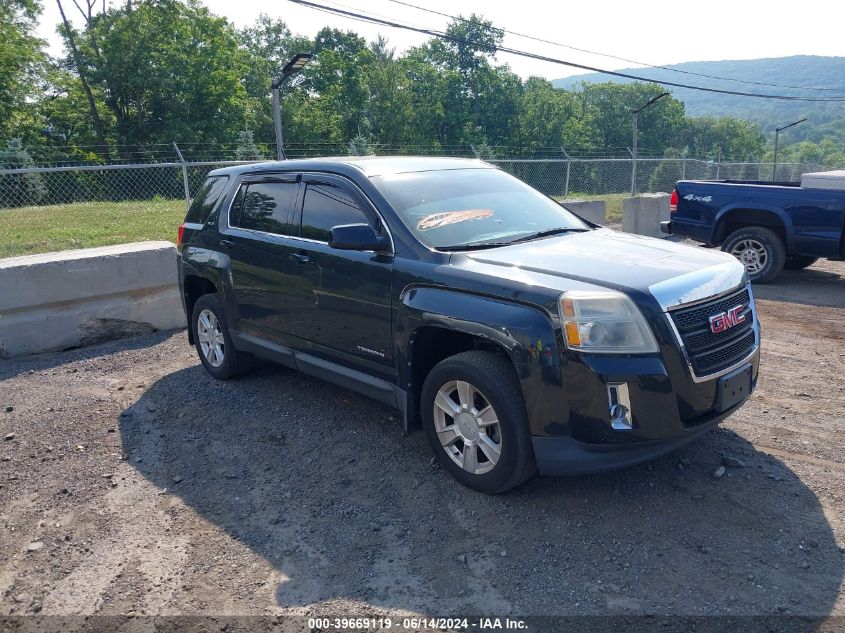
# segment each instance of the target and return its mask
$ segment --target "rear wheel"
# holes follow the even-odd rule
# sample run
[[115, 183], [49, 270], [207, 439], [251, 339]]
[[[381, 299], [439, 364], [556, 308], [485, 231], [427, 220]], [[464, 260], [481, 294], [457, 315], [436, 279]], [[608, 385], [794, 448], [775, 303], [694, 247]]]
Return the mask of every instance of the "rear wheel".
[[797, 255], [797, 256], [786, 257], [784, 268], [788, 270], [799, 270], [804, 269], [810, 266], [818, 260], [818, 258]]
[[422, 390], [421, 411], [427, 437], [438, 461], [460, 483], [477, 491], [494, 494], [509, 490], [531, 477], [536, 470], [527, 417], [519, 384], [509, 362], [493, 353], [472, 351], [452, 356], [439, 363], [428, 375]]
[[200, 297], [195, 304], [192, 315], [192, 322], [195, 344], [200, 360], [207, 371], [214, 377], [218, 379], [229, 379], [247, 371], [252, 367], [253, 355], [235, 350], [227, 327], [221, 303], [215, 294], [207, 294]]
[[784, 266], [786, 258], [785, 248], [779, 236], [768, 228], [756, 226], [741, 228], [728, 235], [722, 246], [722, 250], [735, 256], [744, 266], [751, 280], [758, 283], [766, 283], [772, 280], [780, 273]]

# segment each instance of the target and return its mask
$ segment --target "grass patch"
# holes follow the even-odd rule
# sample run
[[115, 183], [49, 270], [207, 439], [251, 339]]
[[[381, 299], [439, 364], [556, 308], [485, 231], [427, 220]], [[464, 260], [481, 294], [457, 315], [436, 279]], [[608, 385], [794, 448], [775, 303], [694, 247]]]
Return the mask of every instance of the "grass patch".
[[[601, 200], [605, 201], [606, 213], [606, 221], [609, 223], [621, 223], [622, 219], [622, 200], [631, 196], [626, 193], [597, 195], [593, 194], [584, 194], [572, 193], [565, 199], [592, 201], [597, 200]], [[556, 200], [564, 200], [564, 197], [556, 196]]]
[[72, 249], [94, 247], [148, 240], [175, 240], [178, 225], [183, 221], [185, 214], [185, 200], [171, 200], [158, 199], [145, 201], [99, 202], [0, 209], [0, 258]]

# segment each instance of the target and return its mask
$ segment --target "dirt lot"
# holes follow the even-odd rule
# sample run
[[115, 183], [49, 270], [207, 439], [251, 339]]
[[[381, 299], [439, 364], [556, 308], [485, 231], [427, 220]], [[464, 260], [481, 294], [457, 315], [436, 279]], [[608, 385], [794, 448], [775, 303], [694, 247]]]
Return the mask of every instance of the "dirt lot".
[[[751, 402], [703, 440], [654, 463], [611, 474], [569, 479], [536, 479], [508, 495], [491, 498], [461, 488], [433, 463], [422, 433], [403, 437], [394, 411], [321, 382], [271, 365], [237, 381], [219, 384], [206, 376], [182, 332], [155, 334], [62, 353], [1, 362], [0, 373], [0, 489], [0, 614], [321, 614], [596, 614], [845, 614], [845, 377], [845, 264], [821, 263], [802, 273], [786, 273], [777, 284], [757, 289], [764, 336], [761, 382]], [[713, 477], [726, 455], [732, 465], [721, 478]]]

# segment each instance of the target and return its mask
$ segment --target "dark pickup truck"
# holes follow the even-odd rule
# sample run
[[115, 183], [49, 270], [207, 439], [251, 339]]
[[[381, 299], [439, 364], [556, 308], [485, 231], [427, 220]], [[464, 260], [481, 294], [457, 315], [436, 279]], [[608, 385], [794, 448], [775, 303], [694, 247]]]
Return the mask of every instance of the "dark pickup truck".
[[[490, 494], [513, 488], [536, 472], [551, 474], [590, 473], [642, 462], [677, 448], [706, 432], [742, 405], [757, 382], [760, 343], [758, 318], [745, 269], [725, 253], [616, 232], [589, 224], [519, 180], [483, 162], [458, 158], [374, 158], [298, 159], [211, 171], [178, 231], [178, 270], [190, 338], [210, 375], [227, 379], [246, 371], [257, 355], [359, 392], [401, 410], [406, 432], [422, 427], [440, 464], [464, 485]], [[301, 394], [319, 408], [319, 394]]]
[[715, 246], [735, 256], [744, 266], [752, 281], [763, 283], [773, 280], [784, 268], [793, 270], [806, 268], [820, 258], [839, 260], [845, 258], [845, 171], [805, 175], [801, 182], [719, 181], [679, 181], [670, 199], [670, 220], [661, 224], [662, 232], [685, 237]]

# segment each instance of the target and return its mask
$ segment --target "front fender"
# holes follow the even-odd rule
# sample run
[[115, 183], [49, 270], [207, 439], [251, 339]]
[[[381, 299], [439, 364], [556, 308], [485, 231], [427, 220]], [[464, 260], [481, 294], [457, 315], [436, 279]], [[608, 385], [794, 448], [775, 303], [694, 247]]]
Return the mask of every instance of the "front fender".
[[409, 362], [414, 334], [424, 327], [437, 327], [474, 336], [498, 345], [508, 356], [513, 364], [522, 390], [532, 434], [547, 435], [550, 421], [567, 419], [566, 400], [563, 388], [559, 349], [561, 344], [549, 316], [541, 309], [492, 297], [434, 287], [417, 286], [406, 289], [400, 296], [396, 348], [401, 385], [409, 387], [412, 379]]

